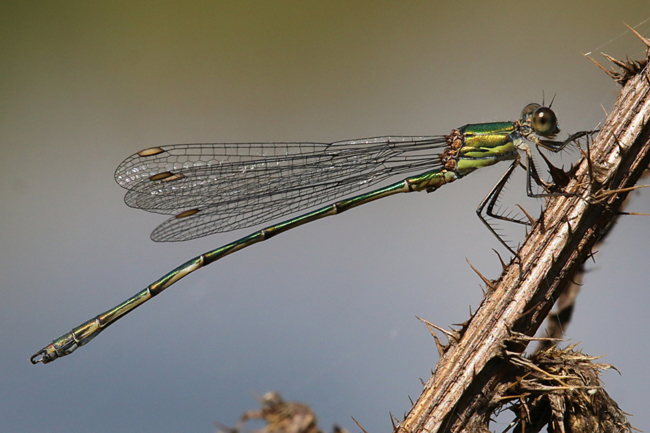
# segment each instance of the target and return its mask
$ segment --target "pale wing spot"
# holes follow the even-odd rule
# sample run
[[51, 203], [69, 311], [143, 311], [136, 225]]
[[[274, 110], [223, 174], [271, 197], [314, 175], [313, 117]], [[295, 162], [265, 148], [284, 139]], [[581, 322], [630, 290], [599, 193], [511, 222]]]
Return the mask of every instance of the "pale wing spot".
[[154, 175], [150, 177], [149, 178], [150, 181], [154, 181], [163, 180], [168, 178], [174, 176], [173, 173], [166, 171], [168, 172], [162, 172]]
[[139, 156], [144, 157], [156, 155], [161, 153], [165, 151], [162, 148], [158, 147], [152, 147], [154, 148], [149, 148], [141, 151], [137, 153]]
[[187, 210], [175, 216], [176, 219], [180, 219], [183, 218], [188, 217], [195, 214], [199, 212], [199, 209], [189, 209], [191, 210]]

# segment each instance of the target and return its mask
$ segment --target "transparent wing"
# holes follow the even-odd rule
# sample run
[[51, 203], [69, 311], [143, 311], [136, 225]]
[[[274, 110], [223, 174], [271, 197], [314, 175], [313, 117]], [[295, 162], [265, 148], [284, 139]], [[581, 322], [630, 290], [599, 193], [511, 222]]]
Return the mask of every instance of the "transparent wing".
[[151, 212], [176, 215], [161, 224], [151, 235], [154, 241], [182, 241], [259, 224], [336, 199], [401, 173], [440, 168], [439, 154], [446, 146], [445, 136], [424, 137], [381, 137], [331, 143], [195, 144], [173, 145], [147, 149], [133, 155], [120, 164], [115, 173], [116, 182], [128, 190], [124, 199], [127, 205]]

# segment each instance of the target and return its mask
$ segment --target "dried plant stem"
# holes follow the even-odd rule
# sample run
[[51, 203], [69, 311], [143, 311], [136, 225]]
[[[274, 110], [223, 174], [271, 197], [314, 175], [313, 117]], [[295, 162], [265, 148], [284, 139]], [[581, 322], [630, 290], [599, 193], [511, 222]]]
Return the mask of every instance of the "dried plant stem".
[[568, 195], [549, 198], [546, 209], [519, 251], [518, 256], [504, 272], [498, 282], [492, 285], [478, 310], [442, 351], [438, 366], [404, 421], [396, 425], [396, 430], [410, 433], [450, 431], [486, 431], [491, 414], [500, 403], [502, 389], [500, 383], [515, 367], [511, 361], [512, 354], [523, 353], [528, 343], [528, 338], [535, 334], [562, 292], [571, 282], [577, 269], [590, 256], [592, 247], [615, 219], [625, 198], [650, 162], [650, 82], [646, 68], [638, 68], [637, 74], [628, 78], [614, 109], [609, 115], [606, 123], [579, 163], [572, 180], [564, 190]]

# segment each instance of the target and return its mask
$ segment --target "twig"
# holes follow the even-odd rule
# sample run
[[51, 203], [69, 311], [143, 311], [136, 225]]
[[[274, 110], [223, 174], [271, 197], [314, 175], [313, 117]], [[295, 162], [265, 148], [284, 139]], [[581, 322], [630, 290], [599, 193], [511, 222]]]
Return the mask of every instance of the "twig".
[[[549, 198], [546, 209], [519, 252], [520, 262], [511, 263], [493, 289], [489, 291], [459, 340], [450, 342], [422, 393], [400, 427], [402, 431], [432, 433], [436, 432], [485, 431], [499, 396], [499, 381], [514, 368], [505, 351], [522, 353], [528, 343], [513, 337], [513, 333], [534, 336], [558, 297], [571, 282], [577, 269], [590, 256], [592, 247], [615, 219], [626, 196], [650, 162], [650, 126], [650, 83], [645, 67], [639, 73], [629, 77], [616, 105], [589, 151], [590, 165], [584, 156], [579, 162], [573, 178], [565, 189], [566, 196]], [[604, 190], [612, 194], [601, 195]]]

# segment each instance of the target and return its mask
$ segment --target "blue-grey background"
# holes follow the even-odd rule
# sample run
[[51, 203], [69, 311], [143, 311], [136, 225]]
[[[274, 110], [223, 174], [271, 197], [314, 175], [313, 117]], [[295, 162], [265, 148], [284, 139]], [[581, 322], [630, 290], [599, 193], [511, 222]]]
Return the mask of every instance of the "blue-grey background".
[[[111, 328], [77, 353], [48, 365], [32, 366], [27, 359], [51, 340], [135, 293], [183, 261], [249, 233], [249, 229], [178, 244], [155, 244], [148, 235], [163, 218], [124, 206], [123, 191], [113, 181], [113, 170], [126, 157], [145, 147], [182, 142], [328, 141], [374, 136], [444, 134], [465, 123], [515, 119], [525, 104], [557, 95], [553, 106], [565, 132], [594, 128], [612, 106], [619, 87], [581, 55], [589, 51], [642, 58], [644, 47], [625, 30], [624, 21], [650, 36], [650, 4], [646, 1], [587, 2], [373, 1], [135, 1], [102, 2], [4, 1], [0, 6], [0, 399], [0, 430], [10, 432], [213, 432], [215, 420], [233, 426], [240, 413], [257, 405], [251, 394], [272, 390], [312, 405], [326, 431], [336, 422], [355, 432], [352, 415], [370, 432], [390, 431], [389, 412], [401, 418], [438, 361], [434, 342], [416, 314], [442, 326], [463, 322], [482, 299], [481, 283], [464, 258], [493, 279], [501, 267], [491, 248], [507, 253], [474, 215], [474, 209], [506, 167], [499, 164], [434, 193], [394, 197], [301, 228], [238, 253], [187, 278]], [[648, 217], [623, 217], [591, 264], [567, 336], [587, 353], [602, 356], [621, 371], [603, 375], [605, 386], [639, 429], [649, 430], [647, 360], [649, 356]], [[525, 199], [522, 176], [510, 183], [509, 192], [533, 213], [541, 203]], [[628, 210], [650, 212], [649, 192], [633, 193]], [[566, 165], [579, 157], [575, 151], [562, 157]]]

